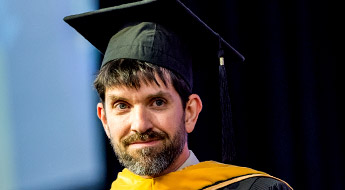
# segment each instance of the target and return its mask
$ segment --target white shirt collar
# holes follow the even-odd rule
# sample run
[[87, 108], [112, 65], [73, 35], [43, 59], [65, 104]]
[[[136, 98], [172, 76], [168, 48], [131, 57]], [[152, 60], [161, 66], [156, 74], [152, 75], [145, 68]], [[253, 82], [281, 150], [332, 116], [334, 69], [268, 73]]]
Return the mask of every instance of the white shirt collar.
[[188, 158], [177, 170], [177, 171], [180, 170], [181, 170], [186, 167], [200, 163], [199, 162], [199, 161], [195, 155], [191, 150], [189, 150], [190, 154]]

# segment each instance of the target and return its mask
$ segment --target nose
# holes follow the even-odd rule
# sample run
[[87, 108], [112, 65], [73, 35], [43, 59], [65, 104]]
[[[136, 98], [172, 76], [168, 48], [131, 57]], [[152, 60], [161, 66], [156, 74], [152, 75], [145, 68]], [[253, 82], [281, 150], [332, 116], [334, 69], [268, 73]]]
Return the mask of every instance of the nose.
[[134, 108], [133, 108], [131, 116], [131, 130], [139, 133], [143, 133], [151, 129], [152, 129], [153, 126], [151, 120], [151, 115], [148, 110], [146, 110], [144, 106], [138, 106]]

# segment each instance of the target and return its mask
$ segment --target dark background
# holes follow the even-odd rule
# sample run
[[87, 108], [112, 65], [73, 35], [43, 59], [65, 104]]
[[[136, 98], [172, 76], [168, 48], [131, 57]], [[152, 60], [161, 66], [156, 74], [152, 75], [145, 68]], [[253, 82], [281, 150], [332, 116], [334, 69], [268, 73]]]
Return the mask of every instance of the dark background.
[[[232, 106], [235, 137], [236, 155], [231, 164], [249, 167], [266, 172], [286, 181], [295, 189], [341, 189], [344, 178], [344, 142], [340, 128], [337, 109], [337, 63], [340, 57], [340, 39], [339, 24], [345, 22], [340, 20], [340, 14], [337, 10], [337, 6], [330, 1], [309, 1], [305, 0], [273, 1], [220, 0], [216, 1], [196, 0], [184, 0], [183, 2], [234, 47], [245, 56], [246, 60], [242, 64], [226, 62], [227, 66]], [[208, 160], [221, 161], [221, 143], [219, 113], [219, 100], [215, 98], [218, 92], [211, 92], [203, 89], [203, 83], [213, 83], [217, 86], [218, 79], [211, 79], [205, 78], [198, 82], [196, 89], [203, 101], [204, 107], [195, 130], [189, 137], [189, 146], [201, 161]], [[112, 182], [122, 168], [118, 163], [111, 147], [104, 135], [107, 169], [105, 189], [109, 189]], [[107, 7], [131, 1], [117, 0], [99, 0], [100, 7]]]

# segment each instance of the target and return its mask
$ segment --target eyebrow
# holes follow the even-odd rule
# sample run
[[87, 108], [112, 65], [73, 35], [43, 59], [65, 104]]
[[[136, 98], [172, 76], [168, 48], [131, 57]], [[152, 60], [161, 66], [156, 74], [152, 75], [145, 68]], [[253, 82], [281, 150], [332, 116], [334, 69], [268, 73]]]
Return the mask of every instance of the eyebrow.
[[106, 96], [109, 98], [107, 99], [114, 100], [120, 100], [127, 101], [128, 99], [124, 97], [119, 96], [113, 94]]
[[166, 97], [170, 99], [172, 99], [172, 98], [171, 94], [166, 92], [161, 91], [157, 92], [158, 93], [148, 95], [146, 98], [149, 99], [160, 97]]
[[[172, 95], [171, 94], [167, 92], [159, 91], [159, 92], [152, 94], [150, 94], [144, 98], [147, 99], [151, 99], [159, 97], [165, 97], [169, 99], [172, 99]], [[107, 96], [109, 100], [114, 100], [112, 101], [116, 100], [129, 101], [129, 99], [125, 97], [121, 96], [117, 96], [117, 95], [112, 94]]]

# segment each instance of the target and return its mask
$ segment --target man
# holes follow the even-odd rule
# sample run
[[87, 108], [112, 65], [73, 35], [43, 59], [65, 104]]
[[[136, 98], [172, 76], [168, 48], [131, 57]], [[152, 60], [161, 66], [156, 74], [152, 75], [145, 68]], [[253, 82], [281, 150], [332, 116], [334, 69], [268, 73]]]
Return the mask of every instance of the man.
[[[104, 57], [100, 71], [94, 83], [100, 97], [101, 101], [97, 106], [97, 113], [110, 140], [119, 161], [125, 168], [113, 183], [111, 189], [280, 189], [291, 189], [288, 184], [281, 180], [264, 173], [247, 168], [224, 164], [212, 161], [200, 162], [188, 147], [187, 134], [193, 131], [202, 108], [202, 102], [200, 97], [193, 93], [193, 67], [203, 67], [208, 57], [207, 52], [217, 46], [222, 66], [223, 64], [223, 46], [230, 50], [230, 55], [241, 58], [240, 54], [229, 45], [217, 34], [206, 25], [178, 0], [146, 0], [68, 17], [64, 19], [103, 53]], [[209, 41], [208, 45], [202, 49], [199, 41]], [[171, 19], [172, 13], [177, 13], [178, 19]]]

